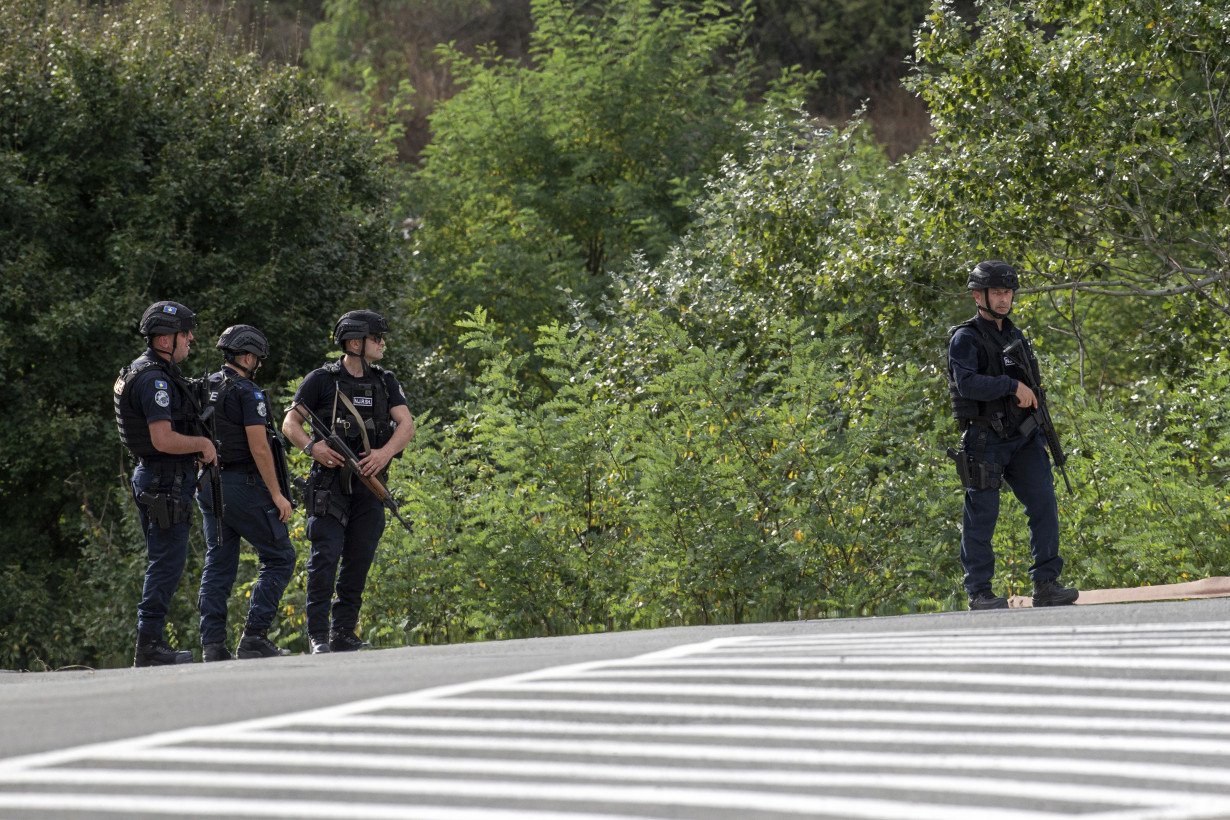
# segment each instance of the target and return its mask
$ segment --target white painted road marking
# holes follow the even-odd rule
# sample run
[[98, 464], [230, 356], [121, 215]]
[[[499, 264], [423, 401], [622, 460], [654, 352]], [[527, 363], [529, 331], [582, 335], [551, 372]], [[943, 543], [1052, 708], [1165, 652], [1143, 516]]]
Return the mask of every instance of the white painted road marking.
[[331, 708], [0, 760], [0, 816], [173, 816], [407, 818], [469, 820], [800, 817], [1043, 820], [1068, 816], [1104, 820], [1192, 820], [1230, 816], [1230, 623], [1044, 628], [1012, 628], [728, 638], [623, 660], [595, 662], [351, 703]]

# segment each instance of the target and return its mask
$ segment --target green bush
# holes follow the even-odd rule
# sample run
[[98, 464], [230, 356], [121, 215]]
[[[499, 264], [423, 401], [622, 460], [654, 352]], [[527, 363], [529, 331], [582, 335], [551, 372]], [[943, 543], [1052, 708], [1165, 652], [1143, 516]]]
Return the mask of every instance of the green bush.
[[[237, 51], [203, 14], [180, 14], [159, 0], [104, 7], [70, 0], [16, 0], [0, 8], [0, 122], [0, 386], [6, 422], [0, 430], [0, 493], [6, 525], [0, 537], [7, 582], [0, 596], [21, 614], [0, 620], [0, 667], [21, 667], [39, 658], [56, 664], [118, 656], [129, 643], [92, 634], [89, 646], [64, 646], [72, 622], [94, 617], [94, 610], [78, 607], [74, 584], [99, 575], [78, 562], [95, 559], [91, 513], [117, 502], [111, 494], [129, 468], [112, 421], [111, 390], [117, 371], [143, 349], [135, 324], [147, 304], [170, 297], [199, 311], [198, 348], [208, 351], [220, 330], [238, 321], [256, 324], [273, 342], [261, 379], [273, 385], [313, 364], [327, 345], [332, 318], [361, 300], [377, 307], [397, 297], [379, 278], [398, 267], [397, 244], [385, 209], [389, 190], [386, 175], [374, 159], [371, 138], [322, 102], [314, 86], [293, 70], [270, 67]], [[221, 358], [199, 351], [184, 363], [190, 373], [217, 368]], [[111, 617], [110, 602], [96, 602]]]

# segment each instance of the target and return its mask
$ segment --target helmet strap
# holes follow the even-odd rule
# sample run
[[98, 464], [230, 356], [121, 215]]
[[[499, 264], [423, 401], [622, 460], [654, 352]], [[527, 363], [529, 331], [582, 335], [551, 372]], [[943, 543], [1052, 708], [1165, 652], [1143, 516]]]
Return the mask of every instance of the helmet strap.
[[177, 349], [179, 332], [178, 331], [172, 334], [172, 345], [170, 353], [169, 364], [173, 372], [177, 374], [181, 371], [175, 358], [175, 354]]
[[[346, 346], [346, 342], [351, 340], [344, 340], [342, 343], [344, 358], [350, 358], [357, 359], [360, 367], [360, 375], [365, 376], [368, 368], [366, 358], [364, 354], [366, 346], [366, 335], [362, 340], [362, 345], [358, 353], [354, 353], [349, 351]], [[351, 369], [347, 368], [348, 372]]]
[[245, 378], [252, 379], [256, 372], [260, 369], [261, 363], [258, 357], [255, 367], [250, 369], [246, 367], [238, 362], [238, 356], [232, 352], [226, 351], [224, 357], [227, 363], [242, 373]]
[[[171, 334], [153, 334], [147, 337], [147, 345], [152, 350], [161, 358], [165, 356], [169, 365], [173, 368], [177, 368], [178, 364], [175, 360], [175, 353], [177, 349], [178, 337], [176, 332]], [[155, 343], [156, 338], [164, 335], [170, 335], [172, 338], [172, 344], [170, 350], [159, 350]]]
[[1000, 313], [994, 310], [990, 307], [989, 294], [989, 289], [982, 289], [985, 305], [978, 305], [979, 312], [985, 312], [994, 318], [1001, 321], [1007, 318], [1011, 312], [1011, 308], [1006, 313]]

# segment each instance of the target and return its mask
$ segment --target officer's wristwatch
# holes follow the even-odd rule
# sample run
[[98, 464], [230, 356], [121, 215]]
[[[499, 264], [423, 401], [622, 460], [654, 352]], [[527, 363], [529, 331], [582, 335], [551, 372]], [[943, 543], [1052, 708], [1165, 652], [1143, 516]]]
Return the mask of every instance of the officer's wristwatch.
[[311, 452], [315, 444], [317, 443], [315, 439], [312, 439], [302, 450], [303, 453], [311, 457]]

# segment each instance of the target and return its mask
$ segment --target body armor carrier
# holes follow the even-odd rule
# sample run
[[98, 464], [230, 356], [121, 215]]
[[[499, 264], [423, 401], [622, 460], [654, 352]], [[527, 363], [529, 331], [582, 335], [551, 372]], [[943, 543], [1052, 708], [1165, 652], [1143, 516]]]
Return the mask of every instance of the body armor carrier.
[[[352, 451], [359, 455], [382, 446], [389, 441], [396, 426], [390, 414], [387, 387], [384, 377], [384, 370], [374, 365], [369, 366], [364, 377], [357, 379], [344, 372], [342, 364], [339, 360], [324, 365], [323, 369], [334, 378], [335, 393], [330, 414], [330, 423], [334, 432], [341, 437]], [[345, 527], [348, 522], [348, 506], [343, 499], [353, 493], [352, 475], [348, 469], [322, 470], [314, 463], [306, 494], [306, 505], [309, 516], [327, 516], [335, 518]], [[339, 394], [346, 397], [359, 415], [363, 425], [339, 398]]]
[[[946, 373], [953, 415], [963, 429], [970, 422], [990, 427], [998, 433], [1005, 434], [1014, 433], [1026, 414], [1018, 409], [1012, 394], [986, 403], [960, 396], [950, 362]], [[1003, 356], [1004, 345], [1000, 344], [977, 323], [976, 318], [972, 318], [951, 328], [949, 334], [950, 340], [961, 328], [970, 328], [975, 332], [983, 348], [988, 364], [985, 375], [992, 376], [1005, 375]]]
[[[140, 459], [154, 459], [177, 460], [190, 457], [163, 453], [153, 447], [147, 419], [133, 400], [130, 388], [136, 377], [150, 368], [154, 368], [164, 373], [169, 384], [174, 382], [176, 390], [167, 389], [172, 396], [182, 388], [181, 381], [160, 357], [152, 356], [147, 353], [121, 370], [113, 388], [115, 414], [121, 441], [134, 456]], [[178, 401], [171, 401], [172, 431], [186, 435], [195, 435], [196, 417], [185, 397], [180, 396]]]
[[[226, 395], [237, 383], [236, 375], [224, 369], [209, 376], [208, 381], [209, 402], [214, 405], [219, 457], [223, 469], [255, 469], [256, 465], [247, 436], [246, 426], [229, 419], [223, 411]], [[265, 432], [272, 456], [279, 489], [285, 498], [292, 500], [292, 482], [286, 455], [287, 446], [280, 432], [274, 426], [271, 415], [265, 417]]]
[[331, 423], [334, 431], [343, 438], [351, 449], [360, 454], [369, 450], [381, 447], [389, 441], [395, 428], [390, 412], [389, 400], [383, 369], [373, 365], [369, 366], [367, 375], [360, 380], [343, 373], [340, 360], [324, 365], [324, 369], [333, 375], [335, 389], [349, 399], [362, 420], [362, 430], [350, 410], [335, 398], [332, 413]]
[[225, 399], [235, 383], [234, 378], [223, 370], [208, 376], [208, 390], [209, 402], [216, 409], [213, 416], [217, 438], [219, 461], [224, 468], [235, 468], [252, 466], [255, 462], [250, 450], [244, 425], [233, 421], [224, 412]]

